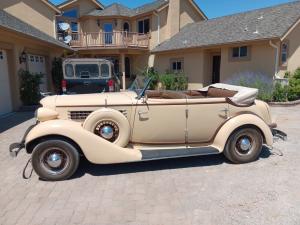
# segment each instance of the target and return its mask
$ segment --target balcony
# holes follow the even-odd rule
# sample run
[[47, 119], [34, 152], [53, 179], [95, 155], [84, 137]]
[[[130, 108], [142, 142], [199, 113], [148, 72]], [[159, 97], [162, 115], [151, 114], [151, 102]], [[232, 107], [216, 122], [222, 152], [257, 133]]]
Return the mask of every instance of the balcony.
[[[150, 38], [148, 34], [143, 34], [121, 31], [117, 31], [113, 32], [108, 32], [86, 33], [72, 33], [72, 39], [69, 45], [74, 48], [79, 48], [83, 49], [90, 48], [130, 48], [149, 49]], [[60, 36], [57, 36], [59, 40], [64, 39]]]

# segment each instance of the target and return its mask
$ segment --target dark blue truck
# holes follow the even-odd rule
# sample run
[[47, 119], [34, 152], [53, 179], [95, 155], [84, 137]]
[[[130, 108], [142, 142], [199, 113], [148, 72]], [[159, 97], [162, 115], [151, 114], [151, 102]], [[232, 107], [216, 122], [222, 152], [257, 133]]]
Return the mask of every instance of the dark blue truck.
[[64, 78], [62, 81], [62, 90], [63, 94], [85, 94], [92, 93], [111, 92], [115, 92], [120, 91], [120, 81], [117, 75], [115, 75], [113, 63], [110, 61], [105, 59], [83, 58], [74, 58], [70, 59], [65, 59], [63, 63], [63, 68]]

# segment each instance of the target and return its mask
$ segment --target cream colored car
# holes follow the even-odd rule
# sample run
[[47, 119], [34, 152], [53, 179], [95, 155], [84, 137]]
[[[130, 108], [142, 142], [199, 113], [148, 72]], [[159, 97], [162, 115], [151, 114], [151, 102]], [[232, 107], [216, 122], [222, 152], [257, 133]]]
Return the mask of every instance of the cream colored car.
[[32, 154], [32, 164], [35, 171], [41, 178], [48, 180], [62, 180], [71, 177], [77, 169], [81, 155], [85, 156], [90, 162], [98, 164], [107, 164], [122, 163], [160, 159], [224, 153], [227, 158], [234, 163], [247, 163], [256, 160], [259, 156], [263, 145], [272, 146], [274, 136], [285, 139], [286, 135], [282, 132], [275, 129], [276, 125], [271, 118], [269, 106], [265, 103], [255, 99], [258, 90], [221, 84], [212, 85], [201, 90], [181, 92], [165, 91], [147, 91], [150, 79], [137, 79], [128, 91], [117, 93], [101, 93], [95, 94], [50, 96], [41, 100], [42, 107], [37, 110], [36, 114], [37, 124], [31, 127], [26, 133], [21, 143], [11, 144], [10, 153], [15, 156], [25, 146], [27, 153]]

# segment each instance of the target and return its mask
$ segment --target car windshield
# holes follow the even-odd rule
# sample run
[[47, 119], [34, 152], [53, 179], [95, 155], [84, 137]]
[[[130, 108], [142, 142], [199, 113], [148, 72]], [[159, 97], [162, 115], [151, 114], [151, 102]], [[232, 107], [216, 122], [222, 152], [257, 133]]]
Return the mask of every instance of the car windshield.
[[148, 89], [151, 79], [152, 78], [144, 77], [140, 77], [140, 76], [136, 78], [133, 82], [129, 88], [129, 90], [134, 91], [137, 93], [138, 97], [142, 97], [147, 89]]

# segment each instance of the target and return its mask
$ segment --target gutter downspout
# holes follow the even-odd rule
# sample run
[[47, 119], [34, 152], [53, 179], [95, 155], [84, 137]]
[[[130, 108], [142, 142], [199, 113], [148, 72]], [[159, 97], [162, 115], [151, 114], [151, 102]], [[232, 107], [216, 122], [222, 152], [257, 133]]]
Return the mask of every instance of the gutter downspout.
[[275, 73], [273, 77], [273, 79], [274, 81], [277, 77], [278, 72], [279, 58], [279, 47], [272, 42], [272, 40], [269, 41], [270, 46], [274, 48], [276, 53], [275, 58]]
[[154, 11], [154, 15], [157, 16], [157, 24], [158, 22], [157, 27], [157, 45], [161, 44], [160, 43], [160, 16], [157, 11]]

